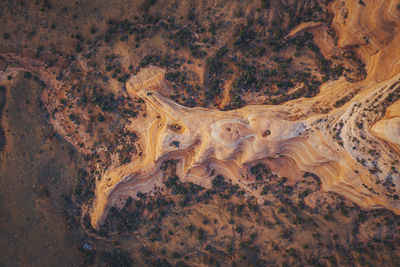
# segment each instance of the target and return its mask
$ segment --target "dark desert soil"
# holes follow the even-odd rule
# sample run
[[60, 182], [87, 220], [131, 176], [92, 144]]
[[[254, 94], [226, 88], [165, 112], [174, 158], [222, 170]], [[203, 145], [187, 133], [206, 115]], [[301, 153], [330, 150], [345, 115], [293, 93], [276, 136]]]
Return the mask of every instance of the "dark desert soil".
[[73, 153], [72, 147], [64, 141], [53, 135], [52, 127], [47, 123], [46, 114], [40, 104], [40, 97], [44, 86], [32, 78], [24, 78], [22, 73], [18, 73], [10, 82], [5, 95], [6, 105], [3, 110], [2, 121], [6, 140], [4, 149], [0, 154], [0, 237], [0, 266], [78, 266], [79, 257], [77, 246], [83, 235], [77, 230], [66, 229], [62, 213], [63, 200], [61, 194], [68, 194], [72, 187], [75, 177], [76, 171], [80, 166], [77, 153]]

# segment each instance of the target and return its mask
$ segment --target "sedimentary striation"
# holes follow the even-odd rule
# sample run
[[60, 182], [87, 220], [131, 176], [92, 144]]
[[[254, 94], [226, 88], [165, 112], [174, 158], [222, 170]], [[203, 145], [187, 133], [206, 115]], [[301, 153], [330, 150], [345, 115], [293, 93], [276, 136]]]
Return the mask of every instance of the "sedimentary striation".
[[[355, 46], [366, 65], [368, 76], [364, 81], [352, 83], [343, 79], [328, 82], [322, 85], [320, 94], [313, 98], [295, 100], [279, 106], [247, 106], [238, 110], [224, 111], [182, 107], [158, 92], [169, 89], [161, 69], [153, 67], [144, 69], [126, 82], [128, 95], [141, 97], [146, 102], [147, 116], [139, 124], [138, 131], [145, 149], [142, 157], [128, 164], [107, 171], [96, 186], [96, 196], [91, 215], [93, 226], [99, 227], [108, 209], [113, 205], [121, 206], [128, 197], [136, 197], [137, 193], [150, 193], [163, 186], [160, 168], [163, 161], [170, 159], [178, 160], [178, 176], [184, 181], [188, 181], [208, 187], [214, 175], [220, 174], [245, 189], [251, 195], [262, 201], [260, 190], [252, 188], [248, 173], [249, 168], [256, 162], [264, 161], [277, 172], [294, 180], [305, 172], [313, 173], [321, 178], [323, 190], [339, 193], [365, 208], [377, 208], [384, 207], [400, 214], [400, 202], [393, 188], [400, 187], [400, 111], [400, 102], [395, 102], [400, 93], [400, 36], [399, 32], [400, 15], [394, 1], [370, 1], [365, 5], [352, 1], [335, 1], [331, 7], [334, 14], [333, 24], [337, 32], [339, 47]], [[318, 24], [300, 26], [293, 34], [311, 27], [318, 32]], [[321, 47], [322, 51], [329, 51], [329, 47]], [[346, 100], [342, 106], [339, 100]]]
[[[260, 161], [266, 164], [275, 172], [292, 180], [297, 179], [306, 173], [311, 173], [321, 178], [323, 190], [335, 192], [344, 196], [365, 208], [387, 208], [400, 214], [400, 201], [397, 191], [400, 184], [400, 57], [400, 11], [396, 1], [377, 0], [373, 1], [334, 1], [330, 7], [333, 14], [332, 24], [336, 32], [336, 41], [339, 48], [354, 47], [365, 65], [368, 77], [360, 82], [348, 77], [324, 83], [316, 97], [293, 100], [281, 105], [250, 105], [237, 110], [225, 111], [202, 108], [190, 108], [179, 105], [165, 96], [170, 89], [169, 82], [165, 78], [165, 70], [158, 67], [144, 68], [125, 83], [127, 94], [132, 98], [144, 100], [146, 107], [146, 116], [137, 117], [132, 125], [125, 125], [138, 134], [142, 153], [133, 157], [130, 163], [121, 165], [111, 163], [96, 184], [95, 197], [90, 211], [92, 225], [96, 228], [100, 227], [111, 206], [123, 206], [128, 197], [136, 197], [138, 193], [153, 193], [163, 187], [163, 176], [160, 168], [163, 162], [171, 159], [177, 161], [177, 174], [181, 180], [209, 187], [215, 175], [222, 175], [262, 202], [261, 188], [254, 188], [249, 169]], [[21, 55], [22, 48], [12, 51], [3, 46], [0, 61], [0, 78], [4, 79], [12, 72], [23, 70], [36, 73], [47, 86], [42, 98], [43, 103], [51, 115], [49, 119], [59, 133], [84, 154], [92, 148], [93, 138], [85, 128], [72, 125], [68, 112], [54, 112], [60, 105], [63, 89], [68, 87], [32, 55]], [[310, 31], [324, 56], [329, 58], [336, 48], [327, 39], [325, 29], [319, 22], [306, 22], [294, 28], [285, 38], [289, 39], [304, 31]], [[84, 64], [79, 59], [76, 68], [80, 67], [85, 72]], [[90, 120], [89, 115], [82, 113], [82, 120]], [[97, 150], [106, 151], [105, 146]]]

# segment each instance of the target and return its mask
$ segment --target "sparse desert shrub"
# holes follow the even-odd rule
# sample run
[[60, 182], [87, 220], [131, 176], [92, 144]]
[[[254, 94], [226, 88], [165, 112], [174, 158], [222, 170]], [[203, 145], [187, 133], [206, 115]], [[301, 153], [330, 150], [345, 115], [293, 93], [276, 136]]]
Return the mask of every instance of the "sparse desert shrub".
[[7, 40], [11, 38], [11, 35], [10, 34], [6, 32], [7, 33], [3, 33], [3, 37], [6, 41]]
[[261, 0], [261, 7], [264, 9], [268, 9], [270, 6], [270, 0]]
[[143, 5], [142, 8], [144, 11], [148, 11], [152, 5], [153, 6], [157, 1], [158, 0], [145, 0]]
[[102, 122], [105, 120], [104, 116], [101, 114], [100, 114], [96, 117], [97, 121]]

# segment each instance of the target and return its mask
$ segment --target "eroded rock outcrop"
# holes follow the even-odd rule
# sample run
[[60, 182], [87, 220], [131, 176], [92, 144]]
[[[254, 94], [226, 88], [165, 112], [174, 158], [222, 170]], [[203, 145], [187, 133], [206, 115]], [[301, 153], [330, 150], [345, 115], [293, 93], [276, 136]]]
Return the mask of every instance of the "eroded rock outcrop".
[[385, 117], [374, 124], [371, 130], [373, 134], [382, 139], [393, 145], [393, 147], [399, 151], [400, 145], [400, 101], [398, 101], [388, 108], [386, 112]]
[[[169, 159], [179, 160], [177, 173], [182, 180], [208, 186], [214, 174], [222, 174], [262, 201], [262, 196], [259, 191], [250, 188], [251, 182], [248, 178], [248, 167], [255, 162], [268, 160], [270, 165], [279, 164], [278, 171], [295, 180], [301, 172], [312, 172], [321, 178], [323, 190], [339, 193], [366, 208], [386, 207], [400, 214], [400, 202], [396, 193], [387, 187], [400, 187], [400, 177], [397, 169], [400, 165], [399, 146], [400, 116], [392, 114], [398, 105], [390, 107], [400, 94], [400, 57], [397, 52], [400, 44], [399, 23], [400, 12], [396, 9], [395, 1], [382, 1], [369, 1], [363, 5], [353, 1], [336, 1], [331, 5], [335, 15], [333, 24], [337, 31], [339, 47], [355, 46], [366, 65], [368, 76], [364, 81], [353, 83], [341, 79], [324, 84], [319, 95], [310, 99], [298, 99], [279, 106], [249, 106], [233, 111], [222, 111], [183, 107], [157, 93], [168, 84], [163, 80], [162, 69], [145, 69], [128, 81], [126, 87], [129, 94], [141, 97], [146, 102], [147, 113], [137, 130], [142, 137], [144, 150], [143, 156], [129, 164], [107, 171], [96, 186], [96, 196], [91, 216], [93, 226], [99, 227], [108, 209], [113, 205], [121, 206], [128, 197], [136, 197], [138, 192], [148, 193], [162, 186], [162, 175], [159, 169], [163, 161]], [[348, 95], [351, 101], [339, 107], [333, 108], [336, 102]]]
[[[247, 178], [247, 168], [253, 162], [269, 158], [278, 159], [289, 169], [315, 173], [321, 178], [323, 189], [340, 193], [353, 200], [363, 207], [387, 207], [398, 212], [400, 207], [400, 203], [385, 194], [385, 188], [376, 186], [376, 182], [383, 183], [390, 177], [397, 185], [399, 177], [390, 167], [398, 163], [398, 155], [384, 142], [377, 137], [369, 133], [368, 126], [359, 128], [360, 118], [369, 113], [363, 108], [372, 96], [367, 94], [351, 105], [347, 105], [329, 114], [314, 115], [301, 120], [290, 120], [281, 106], [248, 106], [239, 110], [225, 112], [198, 108], [191, 109], [179, 105], [155, 92], [135, 91], [128, 80], [127, 87], [129, 94], [139, 94], [147, 104], [147, 126], [140, 135], [145, 136], [146, 155], [140, 160], [107, 172], [97, 187], [95, 207], [92, 218], [94, 226], [100, 223], [108, 207], [122, 205], [128, 196], [135, 197], [138, 192], [147, 193], [162, 185], [162, 176], [159, 168], [163, 161], [171, 158], [180, 160], [178, 174], [182, 179], [208, 187], [214, 174], [222, 174], [248, 191], [262, 201], [261, 193], [248, 188], [251, 183]], [[398, 89], [382, 90], [388, 86], [381, 83], [375, 90], [381, 90], [382, 96], [380, 102], [384, 101], [386, 95]], [[294, 179], [298, 172], [284, 173]], [[373, 149], [376, 156], [367, 154]], [[363, 159], [374, 156], [373, 160]], [[378, 99], [374, 106], [380, 104]], [[380, 170], [373, 173], [374, 168]], [[372, 147], [367, 152], [366, 147]]]

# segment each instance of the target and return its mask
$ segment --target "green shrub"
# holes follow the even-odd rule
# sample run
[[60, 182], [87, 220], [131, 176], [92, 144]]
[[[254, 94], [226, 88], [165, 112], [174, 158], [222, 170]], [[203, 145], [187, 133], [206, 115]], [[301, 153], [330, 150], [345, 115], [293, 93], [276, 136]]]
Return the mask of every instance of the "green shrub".
[[264, 9], [268, 9], [270, 6], [270, 0], [261, 0], [261, 7]]

